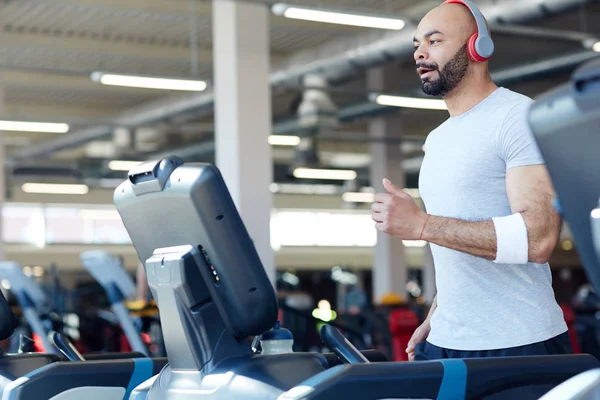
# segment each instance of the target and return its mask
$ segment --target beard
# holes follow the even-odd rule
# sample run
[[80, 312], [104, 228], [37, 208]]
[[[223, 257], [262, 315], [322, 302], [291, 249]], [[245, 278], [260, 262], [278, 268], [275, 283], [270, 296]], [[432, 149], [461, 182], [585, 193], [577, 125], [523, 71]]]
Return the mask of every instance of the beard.
[[466, 45], [459, 49], [456, 53], [446, 64], [440, 71], [436, 64], [417, 63], [417, 68], [422, 67], [437, 71], [439, 77], [435, 80], [428, 78], [423, 79], [421, 85], [422, 91], [427, 95], [444, 97], [458, 86], [462, 81], [468, 72], [469, 60], [467, 47]]

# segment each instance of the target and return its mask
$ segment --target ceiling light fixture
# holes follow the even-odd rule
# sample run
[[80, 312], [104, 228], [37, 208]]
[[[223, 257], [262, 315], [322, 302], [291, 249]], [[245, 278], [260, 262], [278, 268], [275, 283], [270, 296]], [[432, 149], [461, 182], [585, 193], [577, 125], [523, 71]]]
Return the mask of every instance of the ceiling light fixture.
[[394, 30], [400, 30], [404, 28], [406, 24], [403, 20], [399, 19], [378, 17], [337, 12], [320, 10], [302, 7], [279, 3], [272, 6], [272, 12], [276, 15], [292, 19], [296, 19], [317, 22], [355, 26], [371, 28]]
[[33, 122], [0, 120], [0, 131], [10, 131], [33, 132], [56, 133], [66, 133], [69, 129], [69, 125], [64, 123]]
[[299, 136], [277, 135], [270, 135], [268, 139], [268, 141], [270, 145], [286, 146], [295, 146], [299, 145], [301, 140]]
[[44, 194], [64, 194], [83, 195], [88, 193], [89, 189], [87, 185], [79, 184], [60, 184], [38, 183], [24, 183], [22, 187], [23, 192], [29, 193]]
[[203, 81], [165, 78], [148, 77], [127, 75], [121, 75], [98, 72], [91, 73], [91, 79], [96, 82], [106, 85], [153, 89], [169, 90], [192, 91], [204, 91], [207, 87], [207, 83]]
[[427, 99], [411, 97], [387, 95], [381, 94], [370, 94], [370, 100], [380, 105], [397, 107], [436, 110], [448, 110], [444, 100], [432, 99]]
[[113, 160], [108, 163], [108, 167], [110, 170], [117, 171], [129, 171], [143, 162], [141, 161], [135, 161], [117, 160]]
[[373, 203], [374, 201], [375, 194], [374, 193], [362, 192], [347, 192], [342, 194], [342, 197], [343, 201], [347, 202], [358, 203]]
[[317, 169], [307, 168], [296, 168], [293, 172], [294, 177], [302, 179], [312, 179], [335, 180], [352, 180], [356, 179], [357, 175], [356, 171], [350, 170]]

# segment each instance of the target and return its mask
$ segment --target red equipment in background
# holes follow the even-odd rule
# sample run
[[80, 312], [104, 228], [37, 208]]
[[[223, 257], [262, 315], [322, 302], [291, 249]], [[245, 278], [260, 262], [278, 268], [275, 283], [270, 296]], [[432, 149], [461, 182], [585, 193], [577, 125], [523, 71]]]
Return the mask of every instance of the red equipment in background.
[[392, 339], [393, 357], [394, 361], [408, 361], [408, 355], [406, 352], [407, 345], [412, 335], [420, 323], [419, 319], [416, 313], [409, 308], [399, 308], [392, 310], [389, 314], [388, 321]]

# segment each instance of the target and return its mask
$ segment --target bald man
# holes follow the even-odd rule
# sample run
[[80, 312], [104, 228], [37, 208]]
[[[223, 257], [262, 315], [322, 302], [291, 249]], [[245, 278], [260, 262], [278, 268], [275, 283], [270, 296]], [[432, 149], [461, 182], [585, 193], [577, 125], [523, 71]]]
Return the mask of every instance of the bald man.
[[460, 4], [443, 4], [429, 12], [418, 25], [414, 40], [414, 56], [423, 91], [429, 95], [443, 97], [450, 117], [428, 135], [419, 180], [419, 189], [427, 211], [422, 211], [409, 195], [384, 178], [385, 193], [376, 194], [371, 213], [377, 229], [404, 240], [422, 239], [429, 242], [434, 257], [437, 294], [425, 322], [415, 331], [406, 350], [411, 360], [530, 355], [564, 354], [572, 351], [563, 314], [555, 299], [548, 261], [558, 241], [562, 222], [552, 206], [553, 188], [543, 161], [527, 123], [527, 111], [533, 100], [525, 96], [494, 84], [488, 70], [488, 63], [470, 59], [467, 47], [468, 38], [478, 30], [468, 7]]

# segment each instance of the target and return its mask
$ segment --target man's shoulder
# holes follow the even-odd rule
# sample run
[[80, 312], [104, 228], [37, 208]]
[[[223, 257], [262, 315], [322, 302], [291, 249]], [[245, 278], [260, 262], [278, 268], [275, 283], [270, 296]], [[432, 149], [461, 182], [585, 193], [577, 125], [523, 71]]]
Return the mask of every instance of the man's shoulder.
[[500, 87], [494, 99], [488, 104], [490, 112], [493, 116], [490, 121], [496, 121], [497, 133], [501, 135], [527, 130], [528, 125], [527, 120], [527, 116], [531, 106], [534, 102], [533, 99], [523, 94], [501, 87]]
[[528, 102], [532, 102], [533, 100], [532, 98], [522, 93], [509, 89], [505, 87], [498, 87], [498, 92], [500, 95], [505, 97]]
[[506, 115], [510, 115], [521, 114], [528, 111], [534, 100], [528, 96], [511, 90], [506, 88], [500, 87], [498, 90], [498, 94], [490, 106], [497, 110], [500, 108], [504, 110]]

